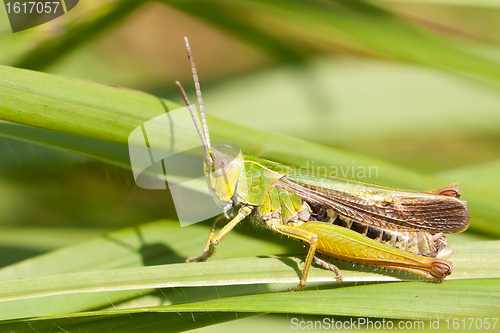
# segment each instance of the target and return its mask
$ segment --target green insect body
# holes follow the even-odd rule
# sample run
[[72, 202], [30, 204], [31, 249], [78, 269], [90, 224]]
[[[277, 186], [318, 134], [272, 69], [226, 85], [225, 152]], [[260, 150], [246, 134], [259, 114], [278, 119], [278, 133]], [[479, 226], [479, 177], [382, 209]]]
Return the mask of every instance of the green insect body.
[[383, 267], [388, 269], [401, 270], [415, 274], [430, 279], [441, 279], [451, 272], [452, 266], [450, 262], [443, 260], [439, 260], [400, 250], [385, 244], [379, 243], [349, 229], [321, 222], [307, 222], [301, 226], [302, 229], [309, 230], [318, 235], [318, 251], [326, 255], [349, 261], [358, 262], [369, 265]]
[[[191, 113], [205, 150], [204, 169], [208, 184], [215, 200], [225, 210], [225, 219], [216, 219], [201, 256], [190, 258], [186, 261], [204, 261], [214, 254], [214, 248], [237, 224], [250, 215], [251, 219], [278, 233], [303, 241], [309, 247], [300, 282], [295, 290], [300, 290], [305, 286], [310, 266], [313, 262], [335, 272], [339, 281], [343, 278], [337, 267], [317, 255], [321, 254], [348, 261], [412, 273], [433, 280], [442, 280], [452, 272], [452, 263], [446, 259], [453, 253], [453, 249], [447, 246], [444, 234], [464, 231], [468, 227], [470, 216], [466, 202], [459, 199], [460, 193], [458, 186], [451, 185], [425, 192], [405, 190], [351, 180], [299, 172], [290, 167], [274, 162], [249, 156], [244, 156], [230, 144], [211, 145], [195, 68], [189, 44], [186, 38], [186, 45], [194, 76], [203, 124], [203, 131], [181, 85], [177, 82], [187, 106]], [[221, 230], [217, 232], [218, 226], [226, 222]]]

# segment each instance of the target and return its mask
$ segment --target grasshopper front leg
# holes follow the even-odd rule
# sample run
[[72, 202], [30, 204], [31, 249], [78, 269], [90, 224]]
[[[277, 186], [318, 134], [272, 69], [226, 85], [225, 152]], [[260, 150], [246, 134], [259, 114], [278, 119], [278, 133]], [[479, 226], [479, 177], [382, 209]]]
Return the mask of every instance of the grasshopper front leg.
[[200, 256], [194, 257], [190, 257], [185, 261], [188, 262], [201, 262], [205, 261], [209, 258], [214, 255], [214, 247], [211, 243], [211, 239], [213, 238], [216, 233], [216, 229], [221, 225], [227, 221], [226, 217], [224, 215], [220, 215], [222, 216], [217, 217], [214, 222], [212, 226], [211, 231], [205, 244], [203, 252], [204, 253]]
[[240, 208], [236, 216], [227, 224], [215, 235], [215, 232], [218, 226], [222, 224], [226, 221], [226, 217], [222, 216], [216, 219], [213, 225], [210, 233], [204, 248], [202, 255], [197, 257], [189, 257], [185, 262], [191, 262], [195, 261], [200, 262], [205, 261], [209, 258], [214, 255], [215, 251], [215, 246], [220, 243], [225, 236], [240, 222], [253, 211], [253, 207], [245, 206]]

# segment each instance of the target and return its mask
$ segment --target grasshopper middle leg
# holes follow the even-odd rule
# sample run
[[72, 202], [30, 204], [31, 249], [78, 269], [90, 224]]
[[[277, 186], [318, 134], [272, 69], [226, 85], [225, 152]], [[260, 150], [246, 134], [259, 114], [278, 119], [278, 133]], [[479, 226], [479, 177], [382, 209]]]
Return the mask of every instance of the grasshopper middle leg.
[[282, 234], [301, 240], [307, 243], [309, 247], [309, 249], [304, 265], [300, 282], [298, 286], [292, 290], [299, 291], [303, 289], [306, 284], [309, 271], [311, 264], [316, 252], [318, 236], [314, 233], [309, 231], [302, 230], [298, 228], [291, 226], [286, 225], [282, 225], [278, 219], [270, 219], [272, 220], [266, 221], [266, 223], [270, 229]]
[[332, 264], [328, 261], [316, 255], [314, 255], [314, 261], [316, 264], [336, 273], [336, 280], [338, 281], [342, 281], [343, 279], [342, 273], [341, 272], [338, 267]]

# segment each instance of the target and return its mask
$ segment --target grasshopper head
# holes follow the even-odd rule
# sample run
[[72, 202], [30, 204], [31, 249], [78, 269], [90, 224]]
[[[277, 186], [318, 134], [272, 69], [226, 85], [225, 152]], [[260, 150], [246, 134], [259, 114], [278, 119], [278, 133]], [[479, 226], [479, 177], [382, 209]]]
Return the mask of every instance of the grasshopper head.
[[243, 157], [238, 147], [231, 144], [218, 144], [210, 148], [210, 154], [211, 160], [205, 157], [204, 164], [204, 171], [207, 178], [208, 185], [217, 204], [223, 207], [234, 204], [235, 203], [231, 200], [236, 192], [238, 183], [244, 163]]
[[204, 110], [204, 106], [196, 68], [188, 39], [185, 38], [186, 47], [195, 83], [196, 93], [198, 99], [202, 124], [200, 124], [194, 107], [190, 102], [181, 84], [176, 81], [187, 107], [190, 113], [203, 146], [205, 152], [204, 165], [204, 172], [207, 178], [208, 185], [217, 204], [227, 210], [236, 203], [232, 199], [235, 194], [241, 171], [244, 165], [243, 157], [238, 147], [232, 144], [218, 144], [213, 147], [211, 145], [206, 116]]

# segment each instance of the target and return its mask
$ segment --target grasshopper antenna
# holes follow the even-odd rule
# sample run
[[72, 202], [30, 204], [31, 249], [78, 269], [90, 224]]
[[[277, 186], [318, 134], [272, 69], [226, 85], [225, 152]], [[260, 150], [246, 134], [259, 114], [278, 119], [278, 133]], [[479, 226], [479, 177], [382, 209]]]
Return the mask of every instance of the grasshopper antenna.
[[197, 96], [202, 120], [203, 128], [207, 145], [209, 150], [211, 148], [211, 144], [206, 117], [204, 109], [204, 106], [198, 78], [197, 72], [190, 45], [187, 37], [185, 37], [186, 48], [191, 67]]
[[201, 139], [207, 160], [209, 161], [209, 164], [212, 164], [212, 160], [210, 155], [209, 152], [209, 146], [207, 143], [202, 130], [198, 119], [197, 116], [194, 111], [190, 102], [184, 89], [179, 81], [175, 82], [179, 89], [187, 107], [190, 113], [194, 123], [197, 131]]

